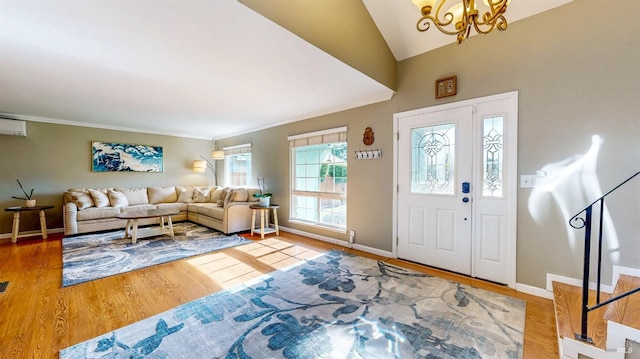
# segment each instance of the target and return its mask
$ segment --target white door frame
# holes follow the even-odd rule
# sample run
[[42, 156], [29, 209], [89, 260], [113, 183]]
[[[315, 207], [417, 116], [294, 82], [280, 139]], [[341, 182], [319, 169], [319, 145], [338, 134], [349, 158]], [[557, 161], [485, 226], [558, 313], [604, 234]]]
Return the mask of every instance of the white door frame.
[[[446, 110], [463, 106], [475, 106], [480, 103], [502, 100], [515, 100], [515, 108], [513, 109], [516, 117], [505, 130], [508, 136], [515, 136], [516, 139], [518, 134], [517, 125], [517, 119], [518, 113], [517, 109], [518, 97], [518, 91], [505, 93], [428, 107], [396, 113], [394, 114], [393, 131], [394, 135], [393, 144], [393, 188], [392, 229], [392, 252], [397, 259], [398, 233], [398, 191], [399, 185], [398, 181], [399, 125], [399, 119], [403, 117]], [[508, 164], [505, 168], [505, 177], [510, 177], [513, 185], [505, 189], [506, 197], [510, 198], [509, 215], [513, 219], [512, 223], [508, 226], [507, 234], [507, 238], [510, 238], [508, 252], [509, 279], [506, 284], [511, 288], [515, 288], [516, 284], [516, 273], [517, 213], [517, 145], [516, 148], [507, 154], [505, 160]], [[473, 251], [474, 249], [472, 245], [472, 258], [474, 258]], [[474, 117], [477, 115], [474, 110]]]

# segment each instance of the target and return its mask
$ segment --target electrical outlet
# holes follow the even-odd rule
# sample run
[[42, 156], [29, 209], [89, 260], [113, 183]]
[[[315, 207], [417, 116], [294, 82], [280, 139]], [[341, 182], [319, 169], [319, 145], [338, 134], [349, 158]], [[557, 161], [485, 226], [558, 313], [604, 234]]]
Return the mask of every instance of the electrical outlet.
[[523, 188], [533, 188], [536, 186], [537, 182], [537, 176], [535, 175], [521, 175], [520, 182], [520, 187]]
[[356, 233], [355, 230], [350, 230], [349, 233], [349, 243], [354, 243], [355, 241], [355, 237]]

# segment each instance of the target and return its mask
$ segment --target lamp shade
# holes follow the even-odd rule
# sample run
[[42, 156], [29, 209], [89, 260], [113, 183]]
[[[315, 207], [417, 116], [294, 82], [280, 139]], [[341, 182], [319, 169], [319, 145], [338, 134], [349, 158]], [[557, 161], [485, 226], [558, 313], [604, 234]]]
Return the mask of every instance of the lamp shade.
[[200, 172], [202, 173], [206, 171], [206, 169], [207, 165], [205, 160], [193, 160], [193, 170], [196, 172]]
[[218, 150], [214, 150], [213, 152], [212, 150], [211, 157], [215, 160], [220, 160], [224, 159], [224, 151]]

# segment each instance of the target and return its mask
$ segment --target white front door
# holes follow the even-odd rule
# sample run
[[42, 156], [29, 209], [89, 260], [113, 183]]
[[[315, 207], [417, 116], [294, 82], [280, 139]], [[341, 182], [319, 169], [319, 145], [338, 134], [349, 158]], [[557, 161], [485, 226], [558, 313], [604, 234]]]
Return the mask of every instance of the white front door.
[[517, 92], [397, 114], [395, 124], [398, 132], [396, 169], [397, 173], [397, 257], [464, 274], [514, 286], [515, 282], [515, 253], [517, 130]]
[[472, 106], [467, 106], [444, 111], [432, 112], [400, 119], [399, 164], [399, 183], [398, 232], [400, 241], [398, 247], [398, 257], [461, 273], [471, 276], [471, 202], [463, 202], [463, 196], [467, 196], [458, 187], [464, 182], [471, 182], [472, 170], [471, 136], [472, 128]]

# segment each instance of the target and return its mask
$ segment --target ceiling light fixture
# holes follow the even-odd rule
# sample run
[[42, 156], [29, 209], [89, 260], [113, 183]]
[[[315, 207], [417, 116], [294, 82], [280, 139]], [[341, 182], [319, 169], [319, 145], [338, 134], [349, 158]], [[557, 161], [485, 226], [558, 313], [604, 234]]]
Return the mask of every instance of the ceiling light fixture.
[[[427, 31], [430, 27], [432, 22], [441, 32], [450, 35], [456, 35], [458, 44], [462, 43], [465, 39], [469, 37], [472, 26], [477, 33], [486, 34], [490, 32], [495, 28], [503, 32], [507, 27], [507, 23], [504, 14], [511, 0], [482, 0], [483, 5], [480, 5], [477, 9], [475, 0], [411, 0], [421, 12], [422, 16], [417, 23], [417, 30], [421, 32]], [[447, 9], [443, 14], [443, 10], [445, 3]]]

